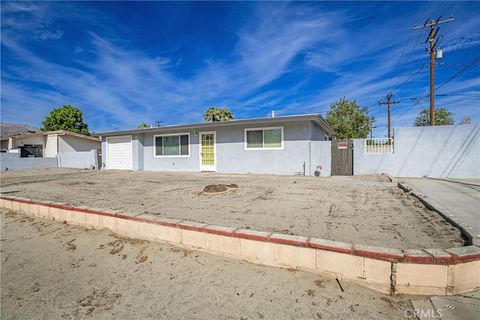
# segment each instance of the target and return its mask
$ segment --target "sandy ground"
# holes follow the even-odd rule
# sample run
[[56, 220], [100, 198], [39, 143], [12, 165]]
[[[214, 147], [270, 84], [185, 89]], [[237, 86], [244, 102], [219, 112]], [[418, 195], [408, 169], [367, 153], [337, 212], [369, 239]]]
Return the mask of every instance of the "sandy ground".
[[368, 319], [405, 319], [404, 310], [412, 308], [408, 297], [384, 295], [367, 289], [343, 282], [343, 293], [335, 280], [304, 272], [258, 266], [244, 262], [226, 259], [204, 253], [182, 249], [169, 245], [118, 237], [105, 230], [96, 231], [27, 216], [3, 209], [0, 214], [1, 226], [1, 319]]
[[[249, 175], [227, 175], [203, 173], [128, 172], [124, 171], [84, 171], [68, 169], [41, 169], [43, 170], [9, 172], [3, 173], [1, 178], [2, 192], [16, 191], [15, 195], [93, 207], [151, 213], [166, 217], [183, 219], [217, 225], [262, 230], [323, 238], [340, 241], [401, 248], [444, 248], [464, 245], [459, 232], [434, 212], [429, 211], [415, 199], [402, 191], [385, 177], [380, 176], [320, 178], [293, 176]], [[237, 184], [238, 188], [221, 193], [208, 194], [201, 191], [207, 184]]]

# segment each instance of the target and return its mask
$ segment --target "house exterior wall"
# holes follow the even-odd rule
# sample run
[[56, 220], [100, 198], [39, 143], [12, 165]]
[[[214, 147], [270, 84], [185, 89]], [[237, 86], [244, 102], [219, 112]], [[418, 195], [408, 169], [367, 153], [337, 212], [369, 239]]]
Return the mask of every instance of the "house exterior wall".
[[282, 150], [245, 150], [245, 129], [256, 128], [257, 126], [235, 126], [219, 128], [217, 131], [216, 143], [217, 149], [217, 172], [224, 173], [250, 173], [283, 174], [289, 175], [296, 174], [303, 174], [305, 164], [305, 170], [307, 175], [310, 165], [310, 156], [309, 141], [311, 126], [311, 122], [290, 122], [281, 124], [258, 126], [263, 128], [282, 126], [284, 138]]
[[46, 144], [44, 150], [44, 157], [55, 157], [58, 152], [58, 135], [56, 134], [49, 134], [46, 138]]
[[106, 168], [107, 160], [107, 154], [106, 156], [107, 151], [107, 147], [106, 138], [107, 137], [103, 136], [101, 138], [101, 151], [102, 149], [101, 156], [101, 168]]
[[144, 170], [144, 135], [142, 134], [132, 135], [132, 169], [135, 171]]
[[466, 125], [444, 126], [401, 128], [395, 130], [394, 145], [394, 154], [364, 154], [364, 139], [358, 139], [354, 141], [354, 175], [380, 173], [387, 173], [399, 177], [421, 177], [480, 178], [480, 141], [480, 125]]
[[314, 123], [311, 123], [310, 126], [310, 139], [313, 141], [326, 141], [327, 139], [326, 133]]
[[[323, 130], [309, 121], [300, 121], [260, 125], [231, 125], [204, 130], [208, 132], [215, 131], [216, 145], [216, 172], [223, 173], [249, 173], [282, 174], [288, 175], [299, 174], [313, 175], [317, 165], [323, 165], [322, 176], [330, 176], [330, 141], [325, 141], [325, 134]], [[201, 130], [190, 129], [186, 130], [173, 129], [159, 133], [141, 133], [132, 135], [133, 170], [170, 171], [181, 171], [200, 172], [200, 148], [199, 141]], [[283, 127], [283, 150], [245, 150], [245, 129], [260, 128], [267, 128], [270, 127]], [[154, 135], [183, 134], [189, 133], [189, 156], [175, 156], [159, 157], [154, 156]], [[106, 164], [106, 137], [102, 137], [102, 162]]]
[[101, 148], [100, 142], [69, 135], [58, 135], [58, 152], [68, 152], [83, 151], [87, 151], [96, 150]]
[[1, 145], [0, 148], [3, 150], [8, 150], [9, 148], [8, 149], [9, 144], [9, 140], [7, 139], [3, 139], [5, 140], [0, 140]]
[[[313, 175], [318, 165], [322, 165], [321, 176], [330, 176], [330, 141], [325, 141], [325, 132], [311, 121], [299, 121], [261, 125], [232, 125], [200, 130], [188, 129], [175, 129], [158, 133], [153, 132], [133, 134], [132, 139], [133, 170], [168, 171], [181, 171], [200, 172], [200, 149], [199, 140], [201, 132], [215, 132], [216, 173], [249, 173], [282, 174], [288, 175], [299, 174]], [[249, 150], [245, 148], [245, 129], [262, 128], [270, 127], [283, 127], [283, 149], [277, 150]], [[168, 156], [164, 157], [154, 156], [154, 135], [182, 134], [189, 133], [189, 156]], [[106, 163], [106, 137], [102, 137], [102, 163]]]
[[173, 130], [175, 131], [161, 132], [163, 134], [190, 133], [189, 156], [187, 157], [154, 157], [154, 139], [155, 133], [147, 134], [144, 135], [144, 151], [143, 155], [144, 159], [144, 170], [163, 171], [191, 171], [196, 172], [200, 171], [199, 154], [199, 135], [195, 136], [194, 130]]
[[45, 148], [45, 136], [41, 135], [33, 135], [28, 137], [16, 138], [15, 141], [15, 148], [17, 148], [22, 146], [26, 144], [30, 144], [41, 145]]

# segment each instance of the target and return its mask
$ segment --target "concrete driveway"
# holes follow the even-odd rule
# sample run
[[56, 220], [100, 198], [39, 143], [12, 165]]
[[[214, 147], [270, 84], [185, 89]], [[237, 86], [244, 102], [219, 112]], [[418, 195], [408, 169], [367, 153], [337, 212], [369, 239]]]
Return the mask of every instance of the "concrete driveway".
[[401, 178], [400, 181], [404, 182], [415, 191], [425, 196], [424, 198], [433, 206], [465, 229], [471, 235], [474, 244], [480, 244], [480, 179], [450, 179], [428, 178]]

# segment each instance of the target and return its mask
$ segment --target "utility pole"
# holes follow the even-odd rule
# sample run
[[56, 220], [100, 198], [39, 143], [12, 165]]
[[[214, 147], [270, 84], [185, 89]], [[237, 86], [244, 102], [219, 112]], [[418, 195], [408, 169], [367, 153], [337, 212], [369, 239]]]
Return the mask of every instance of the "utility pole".
[[387, 105], [388, 115], [388, 144], [390, 144], [391, 134], [391, 118], [390, 114], [391, 110], [391, 105], [399, 104], [401, 102], [399, 101], [391, 101], [391, 99], [393, 95], [392, 93], [388, 93], [386, 97], [387, 101], [379, 102], [380, 105]]
[[370, 130], [371, 128], [370, 133], [370, 139], [373, 139], [373, 129], [378, 127], [374, 126], [373, 125], [374, 121], [374, 117], [371, 117], [370, 126], [371, 127]]
[[436, 46], [438, 42], [439, 38], [435, 38], [440, 28], [438, 25], [450, 22], [454, 20], [453, 16], [446, 20], [441, 20], [441, 16], [436, 20], [430, 20], [428, 18], [422, 26], [413, 26], [413, 30], [421, 29], [429, 27], [430, 31], [425, 43], [429, 42], [429, 48], [425, 49], [430, 53], [430, 125], [433, 126], [435, 125], [435, 119], [434, 96], [434, 68], [435, 58]]

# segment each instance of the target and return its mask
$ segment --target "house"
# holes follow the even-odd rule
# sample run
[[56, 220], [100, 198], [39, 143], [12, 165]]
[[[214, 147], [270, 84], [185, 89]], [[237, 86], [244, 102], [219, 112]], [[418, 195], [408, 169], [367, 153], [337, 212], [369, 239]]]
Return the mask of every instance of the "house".
[[25, 124], [10, 123], [0, 122], [0, 152], [7, 152], [9, 149], [9, 142], [11, 145], [11, 141], [10, 137], [18, 136], [21, 135], [26, 134], [39, 133], [40, 131], [39, 129]]
[[307, 114], [288, 116], [235, 120], [220, 122], [165, 126], [152, 128], [99, 133], [102, 143], [102, 167], [108, 169], [171, 171], [213, 171], [221, 173], [255, 173], [312, 175], [322, 165], [320, 162], [330, 163], [330, 141], [326, 141], [335, 133], [319, 114]]
[[9, 137], [2, 137], [4, 136], [0, 137], [0, 151], [3, 152], [7, 152], [9, 149]]
[[21, 157], [54, 157], [61, 152], [68, 152], [85, 151], [98, 150], [102, 147], [99, 138], [62, 130], [57, 131], [39, 132], [14, 135], [7, 138], [2, 138], [2, 151], [10, 152], [11, 153], [18, 152]]

